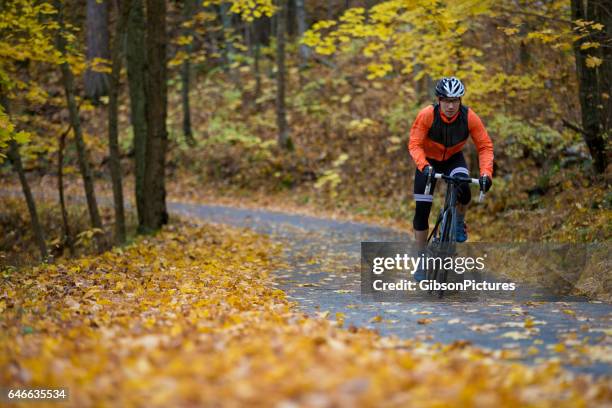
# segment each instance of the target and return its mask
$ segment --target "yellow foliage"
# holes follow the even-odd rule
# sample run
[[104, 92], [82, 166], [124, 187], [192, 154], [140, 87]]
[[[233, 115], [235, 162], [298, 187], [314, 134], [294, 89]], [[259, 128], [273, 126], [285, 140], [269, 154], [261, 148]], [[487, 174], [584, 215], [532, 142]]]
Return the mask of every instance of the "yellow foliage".
[[[55, 13], [55, 9], [47, 2], [33, 2], [25, 0], [14, 0], [2, 5], [0, 12], [0, 90], [9, 100], [19, 97], [23, 98], [30, 103], [37, 104], [45, 101], [46, 93], [37, 81], [23, 81], [16, 72], [15, 63], [29, 61], [35, 64], [40, 63], [56, 64], [60, 60], [54, 45], [54, 35], [58, 25], [47, 17]], [[2, 162], [5, 156], [1, 151], [6, 149], [9, 140], [13, 139], [20, 143], [25, 143], [32, 138], [25, 132], [15, 133], [15, 127], [7, 115], [0, 115], [0, 143], [0, 162]]]
[[[111, 61], [107, 59], [97, 57], [89, 62], [91, 70], [95, 72], [105, 73], [109, 74], [112, 72], [111, 65]], [[73, 67], [81, 62], [74, 58], [71, 63], [71, 67]]]
[[[367, 11], [360, 7], [349, 9], [336, 21], [317, 22], [305, 33], [303, 42], [319, 53], [329, 55], [339, 51], [353, 53], [356, 47], [367, 60], [367, 78], [371, 80], [385, 77], [399, 66], [399, 73], [417, 81], [425, 76], [434, 79], [444, 76], [453, 75], [460, 77], [468, 86], [468, 103], [485, 116], [491, 108], [491, 91], [486, 85], [492, 75], [508, 75], [508, 83], [512, 83], [510, 79], [523, 73], [509, 71], [501, 62], [491, 61], [487, 47], [495, 46], [495, 39], [482, 40], [483, 26], [504, 19], [510, 22], [508, 26], [498, 28], [511, 43], [537, 43], [541, 49], [544, 44], [548, 50], [569, 59], [576, 36], [569, 25], [541, 24], [534, 25], [537, 29], [521, 30], [525, 25], [525, 17], [518, 18], [507, 3], [472, 0], [437, 1], [427, 0], [408, 1], [404, 0], [388, 0], [375, 5]], [[516, 85], [517, 89], [504, 93], [505, 97], [518, 98], [521, 91], [531, 92], [541, 88], [543, 79], [560, 76], [556, 65], [544, 64], [537, 72], [526, 68], [523, 76], [529, 77], [529, 86], [524, 82]], [[568, 8], [559, 2], [550, 5], [559, 9], [559, 13], [566, 13]], [[347, 37], [353, 40], [353, 48], [340, 46], [347, 43]], [[594, 30], [592, 22], [583, 22], [586, 28]]]
[[519, 29], [514, 27], [500, 27], [500, 29], [502, 29], [506, 35], [511, 36], [519, 32]]
[[193, 41], [193, 36], [189, 35], [190, 36], [179, 36], [176, 41], [176, 44], [182, 46], [188, 45], [192, 43]]
[[592, 48], [599, 48], [600, 46], [600, 44], [596, 42], [586, 42], [582, 44], [581, 43], [580, 49], [584, 50]]
[[357, 131], [358, 132], [363, 131], [369, 128], [376, 126], [376, 124], [372, 119], [366, 118], [362, 118], [364, 119], [355, 119], [350, 121], [347, 128], [353, 132]]
[[368, 79], [374, 79], [383, 77], [392, 70], [392, 65], [387, 63], [373, 63], [367, 66], [370, 73], [368, 76]]
[[274, 5], [272, 0], [233, 0], [229, 1], [215, 0], [210, 1], [208, 0], [204, 2], [205, 6], [213, 4], [230, 3], [230, 12], [240, 15], [242, 19], [248, 22], [251, 22], [264, 15], [270, 17], [276, 12], [276, 7]]
[[194, 20], [200, 23], [204, 23], [214, 21], [216, 18], [216, 14], [211, 12], [210, 12], [203, 11], [198, 13], [194, 16]]
[[589, 55], [586, 59], [586, 63], [587, 67], [592, 68], [598, 67], [598, 66], [602, 64], [603, 60], [600, 58], [593, 56]]
[[372, 42], [365, 46], [363, 50], [363, 55], [367, 57], [373, 57], [377, 51], [381, 50], [383, 48], [383, 44], [381, 43], [376, 43]]
[[179, 50], [175, 55], [168, 63], [169, 66], [172, 67], [178, 66], [182, 64], [189, 56], [185, 51]]

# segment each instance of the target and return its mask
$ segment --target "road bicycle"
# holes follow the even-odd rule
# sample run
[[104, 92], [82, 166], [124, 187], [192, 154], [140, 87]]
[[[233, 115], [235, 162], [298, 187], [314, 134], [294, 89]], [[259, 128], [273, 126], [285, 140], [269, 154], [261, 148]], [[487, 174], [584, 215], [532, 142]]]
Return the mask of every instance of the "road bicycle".
[[[447, 187], [444, 206], [441, 210], [435, 225], [427, 240], [428, 247], [428, 255], [437, 258], [445, 259], [456, 255], [456, 235], [457, 211], [456, 207], [457, 201], [457, 191], [460, 184], [465, 183], [480, 185], [479, 179], [460, 176], [448, 176], [441, 173], [436, 173], [432, 176], [437, 179], [442, 179], [447, 183]], [[433, 266], [427, 269], [426, 279], [430, 281], [436, 281], [440, 283], [446, 283], [448, 276], [448, 269], [445, 269], [441, 263], [435, 262]], [[432, 180], [431, 175], [427, 181], [425, 194], [429, 194], [431, 189]], [[483, 202], [485, 194], [481, 188], [478, 202]], [[438, 289], [438, 297], [442, 298], [444, 293], [444, 289]], [[434, 291], [430, 288], [429, 293]]]

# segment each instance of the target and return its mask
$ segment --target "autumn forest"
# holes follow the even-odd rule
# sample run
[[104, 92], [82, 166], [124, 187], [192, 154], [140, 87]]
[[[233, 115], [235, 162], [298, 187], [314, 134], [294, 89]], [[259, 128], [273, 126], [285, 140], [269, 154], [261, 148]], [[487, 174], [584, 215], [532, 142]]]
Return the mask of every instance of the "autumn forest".
[[[183, 0], [0, 0], [0, 392], [0, 402], [36, 401], [44, 390], [61, 390], [70, 406], [509, 406], [605, 406], [612, 403], [612, 301], [610, 245], [612, 238], [611, 142], [612, 122], [612, 0]], [[433, 196], [421, 194], [419, 177], [427, 170], [415, 164], [416, 128], [432, 103], [434, 107], [422, 155], [437, 166], [445, 164], [452, 119], [444, 104], [459, 103], [467, 139], [459, 154], [470, 177], [490, 176], [491, 190], [473, 185], [467, 212], [459, 218], [469, 239], [453, 255], [487, 244], [491, 280], [516, 283], [517, 293], [462, 299], [462, 292], [418, 293], [389, 303], [364, 297], [364, 242], [418, 242], [417, 219], [427, 201], [430, 231], [444, 221], [446, 183], [439, 179]], [[458, 77], [464, 90], [440, 88], [444, 77]], [[434, 157], [435, 130], [444, 129], [441, 158]], [[482, 169], [489, 138], [494, 158], [490, 174]], [[475, 138], [474, 112], [486, 133]]]

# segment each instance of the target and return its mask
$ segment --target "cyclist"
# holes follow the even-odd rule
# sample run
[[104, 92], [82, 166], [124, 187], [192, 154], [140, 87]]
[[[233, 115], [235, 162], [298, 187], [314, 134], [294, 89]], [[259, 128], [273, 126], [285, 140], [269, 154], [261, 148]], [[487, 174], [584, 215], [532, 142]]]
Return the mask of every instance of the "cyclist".
[[[432, 177], [436, 171], [451, 176], [460, 175], [470, 177], [462, 150], [469, 136], [471, 136], [478, 150], [480, 173], [480, 188], [487, 193], [492, 185], [493, 161], [493, 144], [480, 118], [469, 108], [461, 103], [461, 98], [465, 93], [465, 88], [461, 81], [454, 77], [444, 77], [437, 83], [435, 91], [438, 103], [426, 107], [419, 112], [411, 128], [408, 146], [409, 152], [416, 165], [414, 184], [414, 197], [416, 204], [413, 225], [417, 250], [421, 253], [425, 250], [429, 227], [428, 223], [436, 180]], [[465, 242], [467, 238], [467, 231], [465, 223], [465, 216], [467, 205], [471, 199], [469, 184], [465, 183], [459, 186], [457, 197], [457, 223], [456, 238], [458, 242]], [[432, 176], [430, 194], [424, 195], [428, 175]], [[420, 269], [415, 272], [415, 279], [419, 281], [425, 278], [425, 271]]]

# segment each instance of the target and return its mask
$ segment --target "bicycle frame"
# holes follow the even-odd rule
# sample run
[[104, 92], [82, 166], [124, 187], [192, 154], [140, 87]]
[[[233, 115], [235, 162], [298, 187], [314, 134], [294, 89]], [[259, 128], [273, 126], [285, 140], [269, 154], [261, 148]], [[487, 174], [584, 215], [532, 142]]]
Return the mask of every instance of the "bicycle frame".
[[449, 181], [447, 188], [444, 205], [441, 210], [435, 225], [427, 241], [430, 242], [432, 237], [438, 242], [448, 242], [455, 241], [455, 231], [451, 227], [455, 226], [456, 216], [457, 188], [457, 184]]
[[[447, 176], [439, 173], [434, 175], [436, 179], [443, 179], [447, 182], [447, 187], [444, 206], [441, 210], [435, 225], [427, 240], [430, 250], [434, 255], [444, 258], [455, 255], [456, 246], [457, 200], [457, 190], [460, 183], [466, 183], [479, 184], [479, 180], [472, 178]], [[448, 275], [448, 270], [441, 268], [435, 268], [432, 270], [427, 270], [427, 280], [436, 280], [441, 283], [446, 282]], [[426, 189], [426, 195], [430, 190], [431, 182], [429, 179]], [[444, 290], [440, 289], [438, 293], [438, 297], [442, 298]], [[479, 200], [482, 201], [484, 197], [484, 193], [481, 190]], [[434, 238], [433, 242], [430, 242], [433, 236]]]

